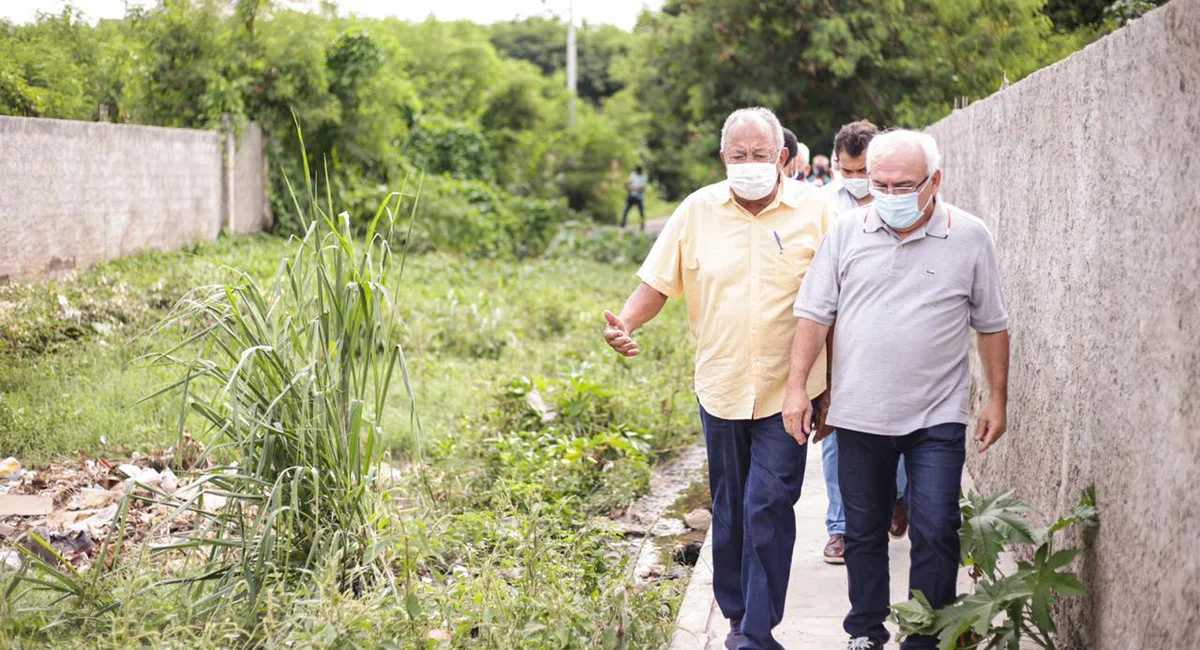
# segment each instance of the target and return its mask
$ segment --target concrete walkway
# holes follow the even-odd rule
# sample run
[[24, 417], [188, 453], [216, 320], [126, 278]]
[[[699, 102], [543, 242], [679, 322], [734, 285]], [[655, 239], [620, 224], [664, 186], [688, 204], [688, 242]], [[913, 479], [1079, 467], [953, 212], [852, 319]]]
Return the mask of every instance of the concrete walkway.
[[[842, 629], [842, 619], [849, 610], [845, 566], [825, 564], [821, 556], [826, 539], [825, 518], [827, 500], [819, 445], [810, 446], [802, 496], [796, 507], [798, 532], [784, 620], [775, 631], [776, 638], [789, 650], [840, 650], [846, 647], [848, 638]], [[679, 613], [678, 626], [668, 650], [723, 650], [723, 642], [729, 626], [712, 598], [711, 534], [706, 541], [699, 561], [695, 568]], [[891, 542], [891, 587], [893, 603], [908, 600], [909, 541], [905, 539]], [[959, 593], [969, 590], [970, 581], [964, 570], [959, 577]], [[887, 648], [899, 648], [893, 641]]]

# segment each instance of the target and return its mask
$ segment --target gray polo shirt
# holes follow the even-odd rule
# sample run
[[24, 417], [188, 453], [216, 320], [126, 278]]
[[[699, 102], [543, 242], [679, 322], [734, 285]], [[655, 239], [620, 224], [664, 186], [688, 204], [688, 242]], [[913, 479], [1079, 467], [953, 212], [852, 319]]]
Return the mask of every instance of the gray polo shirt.
[[825, 237], [800, 288], [793, 314], [828, 326], [835, 322], [832, 392], [828, 422], [835, 427], [882, 435], [904, 435], [928, 426], [953, 422], [966, 423], [968, 414], [970, 327], [985, 334], [1007, 330], [1007, 317], [999, 284], [994, 243], [988, 230], [979, 219], [938, 199], [934, 213], [926, 225], [903, 241], [882, 222], [871, 204], [842, 216]]

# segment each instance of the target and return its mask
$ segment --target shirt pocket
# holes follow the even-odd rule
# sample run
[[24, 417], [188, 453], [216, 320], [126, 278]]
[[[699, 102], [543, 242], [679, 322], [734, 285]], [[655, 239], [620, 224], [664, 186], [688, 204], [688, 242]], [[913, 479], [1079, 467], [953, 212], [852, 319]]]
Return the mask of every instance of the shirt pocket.
[[800, 284], [811, 265], [816, 253], [816, 248], [806, 244], [787, 248], [774, 254], [774, 268], [773, 279], [775, 283], [795, 291], [799, 289]]

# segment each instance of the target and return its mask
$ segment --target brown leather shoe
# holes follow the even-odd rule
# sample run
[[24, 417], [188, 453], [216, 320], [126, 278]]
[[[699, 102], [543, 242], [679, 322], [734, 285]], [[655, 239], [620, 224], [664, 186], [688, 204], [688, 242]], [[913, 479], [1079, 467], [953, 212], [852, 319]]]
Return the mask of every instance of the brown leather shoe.
[[893, 515], [889, 531], [889, 535], [894, 539], [901, 539], [905, 537], [908, 529], [908, 521], [906, 509], [902, 501], [897, 501], [894, 507]]
[[833, 564], [844, 564], [844, 536], [840, 534], [836, 534], [831, 536], [824, 549], [823, 554], [823, 558], [826, 563]]

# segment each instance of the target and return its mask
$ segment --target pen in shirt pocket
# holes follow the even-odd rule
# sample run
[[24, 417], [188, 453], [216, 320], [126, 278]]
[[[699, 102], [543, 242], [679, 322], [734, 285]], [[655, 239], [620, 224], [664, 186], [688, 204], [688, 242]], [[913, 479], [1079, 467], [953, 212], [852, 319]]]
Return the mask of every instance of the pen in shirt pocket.
[[777, 231], [772, 231], [774, 237], [779, 249], [779, 254], [782, 255], [784, 251], [781, 239]]

